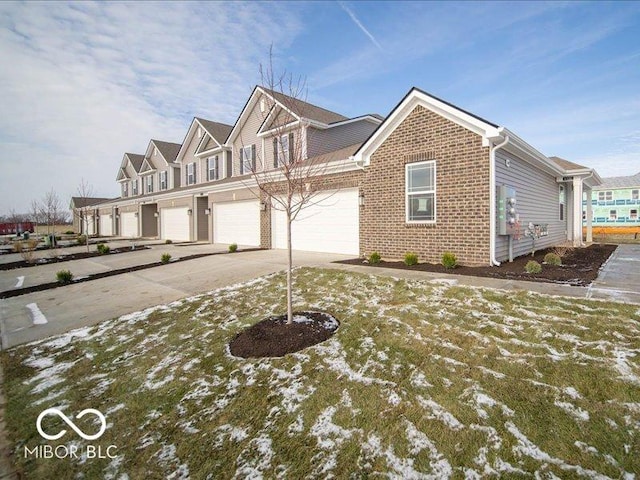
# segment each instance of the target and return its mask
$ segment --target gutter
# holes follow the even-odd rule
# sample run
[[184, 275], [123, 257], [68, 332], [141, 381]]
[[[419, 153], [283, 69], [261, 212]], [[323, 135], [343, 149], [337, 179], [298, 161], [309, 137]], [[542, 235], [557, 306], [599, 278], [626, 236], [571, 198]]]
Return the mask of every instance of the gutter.
[[364, 160], [363, 158], [357, 159], [356, 156], [350, 156], [348, 160], [354, 162], [357, 168], [363, 171], [365, 170], [364, 165]]
[[497, 261], [495, 257], [496, 249], [496, 193], [495, 170], [495, 152], [509, 143], [510, 139], [509, 135], [507, 134], [502, 142], [497, 145], [492, 146], [490, 149], [490, 266], [500, 266], [500, 262]]

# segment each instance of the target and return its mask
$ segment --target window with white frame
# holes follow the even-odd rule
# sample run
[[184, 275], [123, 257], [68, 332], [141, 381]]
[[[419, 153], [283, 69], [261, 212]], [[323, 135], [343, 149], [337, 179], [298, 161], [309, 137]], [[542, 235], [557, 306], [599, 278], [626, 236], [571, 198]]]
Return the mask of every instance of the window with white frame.
[[640, 190], [636, 189], [634, 190], [632, 190], [631, 195], [632, 200], [639, 200], [640, 198]]
[[618, 220], [617, 219], [617, 210], [610, 210], [609, 216], [609, 220], [614, 221]]
[[166, 171], [161, 171], [160, 174], [160, 189], [162, 190], [166, 190], [168, 187], [168, 183], [167, 178], [168, 172]]
[[240, 164], [241, 174], [250, 173], [255, 171], [255, 145], [256, 144], [240, 148]]
[[196, 166], [195, 162], [192, 162], [187, 164], [187, 170], [186, 175], [187, 185], [191, 185], [196, 183], [196, 170], [195, 166]]
[[132, 183], [132, 195], [138, 195], [138, 183], [137, 179], [133, 180], [132, 179], [131, 185]]
[[598, 200], [601, 201], [609, 201], [613, 200], [613, 192], [611, 191], [602, 191], [598, 193]]
[[148, 175], [146, 178], [146, 193], [153, 193], [153, 175]]
[[426, 161], [424, 162], [410, 163], [405, 166], [406, 208], [406, 219], [407, 223], [435, 223], [436, 219], [436, 161]]
[[123, 184], [122, 182], [122, 189], [123, 197], [128, 197], [128, 183], [124, 182]]
[[638, 220], [638, 210], [636, 209], [630, 209], [629, 218], [631, 220]]
[[559, 185], [559, 220], [563, 222], [565, 218], [566, 198], [565, 185]]
[[207, 158], [207, 181], [219, 180], [219, 155]]
[[292, 134], [286, 134], [279, 137], [274, 138], [274, 155], [276, 158], [276, 162], [274, 162], [274, 167], [278, 167], [283, 166], [291, 162], [291, 140]]

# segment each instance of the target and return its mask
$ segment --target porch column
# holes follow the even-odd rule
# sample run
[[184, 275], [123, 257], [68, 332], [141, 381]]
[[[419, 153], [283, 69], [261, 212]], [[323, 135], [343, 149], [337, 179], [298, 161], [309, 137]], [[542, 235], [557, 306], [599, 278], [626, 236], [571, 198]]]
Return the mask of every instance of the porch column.
[[573, 219], [573, 243], [574, 247], [579, 247], [583, 245], [582, 222], [582, 179], [578, 176], [574, 176], [573, 181], [573, 213], [572, 211]]
[[592, 227], [592, 216], [593, 218], [592, 209], [592, 189], [585, 186], [586, 206], [586, 242], [589, 243], [593, 242]]

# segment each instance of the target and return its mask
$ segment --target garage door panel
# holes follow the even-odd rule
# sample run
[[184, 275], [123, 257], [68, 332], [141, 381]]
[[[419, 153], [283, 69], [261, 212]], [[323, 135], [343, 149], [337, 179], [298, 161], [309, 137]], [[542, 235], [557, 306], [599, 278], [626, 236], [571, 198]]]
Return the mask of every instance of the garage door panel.
[[138, 237], [138, 219], [134, 212], [128, 212], [120, 214], [121, 224], [121, 235], [124, 237], [131, 237], [133, 238]]
[[113, 234], [112, 231], [112, 219], [111, 215], [105, 214], [107, 215], [101, 215], [100, 218], [100, 235], [103, 236], [110, 236]]
[[161, 216], [161, 239], [169, 239], [173, 241], [190, 241], [190, 217], [188, 214], [189, 207], [181, 207], [179, 208], [165, 208], [161, 209], [160, 218]]
[[258, 201], [241, 201], [237, 202], [213, 204], [214, 243], [223, 243], [227, 244], [236, 243], [240, 245], [255, 246], [260, 246], [260, 206]]
[[[321, 252], [359, 255], [359, 212], [358, 189], [349, 189], [319, 195], [301, 211], [292, 223], [292, 249]], [[286, 212], [275, 209], [272, 218], [273, 243], [274, 248], [287, 249], [286, 222]]]

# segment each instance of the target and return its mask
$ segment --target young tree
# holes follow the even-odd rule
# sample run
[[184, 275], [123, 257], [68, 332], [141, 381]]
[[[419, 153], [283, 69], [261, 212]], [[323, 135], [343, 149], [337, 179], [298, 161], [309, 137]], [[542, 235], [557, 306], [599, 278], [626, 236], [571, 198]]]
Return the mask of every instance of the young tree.
[[89, 213], [92, 209], [90, 204], [90, 200], [93, 194], [93, 189], [83, 177], [77, 189], [78, 196], [77, 199], [77, 203], [74, 207], [73, 213], [79, 220], [84, 237], [87, 250], [89, 253], [89, 238], [88, 231]]
[[[286, 216], [287, 246], [287, 323], [291, 324], [293, 320], [292, 295], [293, 291], [292, 278], [293, 261], [291, 232], [292, 223], [305, 208], [317, 204], [317, 197], [321, 192], [315, 182], [329, 171], [327, 161], [308, 158], [306, 148], [306, 130], [309, 124], [307, 110], [312, 107], [306, 102], [306, 81], [301, 77], [294, 78], [291, 74], [285, 71], [277, 76], [274, 72], [272, 52], [267, 67], [260, 65], [261, 87], [266, 94], [260, 99], [263, 122], [271, 135], [264, 142], [268, 147], [258, 153], [255, 149], [242, 148], [239, 161], [243, 164], [242, 171], [251, 173], [251, 181], [246, 183], [256, 197], [274, 209], [285, 212]], [[272, 151], [268, 148], [273, 147], [273, 155], [265, 154], [264, 150]]]

